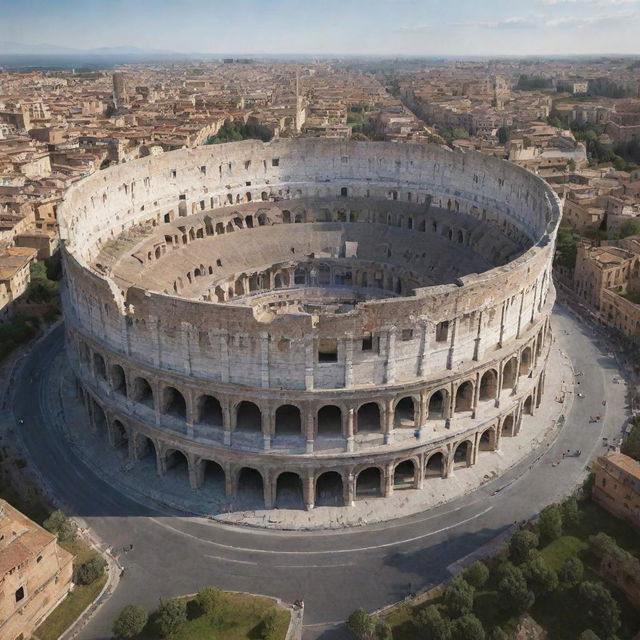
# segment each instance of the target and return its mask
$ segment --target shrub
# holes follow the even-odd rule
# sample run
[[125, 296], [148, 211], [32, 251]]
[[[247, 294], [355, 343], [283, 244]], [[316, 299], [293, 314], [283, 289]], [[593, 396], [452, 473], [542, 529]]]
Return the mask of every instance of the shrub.
[[575, 497], [568, 497], [561, 505], [562, 522], [565, 527], [573, 527], [579, 525], [580, 513], [578, 503]]
[[418, 613], [416, 620], [416, 624], [424, 634], [424, 637], [430, 640], [449, 640], [451, 633], [449, 620], [443, 616], [438, 608], [434, 605], [429, 605]]
[[473, 606], [474, 588], [462, 578], [458, 577], [447, 587], [443, 595], [443, 601], [451, 618], [458, 617], [470, 612]]
[[148, 620], [147, 612], [141, 607], [137, 605], [128, 605], [123, 608], [113, 624], [112, 631], [117, 638], [128, 639], [133, 638], [141, 633], [144, 629]]
[[536, 596], [545, 595], [555, 590], [558, 585], [558, 578], [556, 573], [541, 556], [537, 556], [528, 562], [523, 568], [523, 572], [527, 580], [530, 587]]
[[528, 587], [527, 583], [522, 571], [516, 567], [512, 567], [509, 571], [506, 571], [504, 576], [498, 584], [498, 591], [506, 608], [515, 613], [520, 613], [526, 610], [532, 606], [535, 600], [535, 595]]
[[378, 620], [375, 625], [375, 636], [376, 640], [393, 640], [393, 636], [391, 627], [386, 621], [382, 620]]
[[215, 621], [220, 617], [222, 601], [222, 593], [220, 589], [212, 586], [207, 586], [200, 590], [195, 599], [198, 606], [204, 615], [211, 621]]
[[104, 575], [107, 564], [103, 557], [97, 556], [78, 566], [75, 570], [75, 577], [74, 581], [78, 584], [85, 585], [91, 584], [100, 578]]
[[373, 631], [374, 625], [370, 615], [362, 608], [358, 608], [350, 615], [347, 621], [347, 626], [352, 633], [358, 638], [362, 639], [367, 637]]
[[584, 569], [583, 564], [580, 559], [575, 557], [573, 558], [568, 558], [563, 564], [560, 570], [559, 577], [561, 581], [567, 584], [575, 584], [582, 581], [584, 573]]
[[163, 638], [168, 637], [187, 621], [187, 605], [186, 600], [179, 598], [174, 598], [167, 600], [162, 600], [158, 609], [157, 622], [158, 628]]
[[489, 578], [489, 570], [485, 563], [479, 560], [468, 567], [462, 572], [462, 577], [471, 585], [476, 588], [480, 588], [485, 585]]
[[510, 556], [514, 563], [519, 564], [526, 562], [529, 558], [529, 552], [533, 549], [537, 549], [539, 542], [539, 537], [534, 533], [525, 529], [518, 529], [509, 541], [509, 548]]
[[267, 614], [263, 622], [262, 631], [262, 640], [279, 640], [278, 635], [279, 637], [277, 626], [277, 613], [275, 609], [271, 609]]
[[616, 631], [620, 625], [620, 613], [618, 604], [607, 588], [600, 583], [585, 581], [580, 584], [579, 589], [579, 594], [582, 606], [586, 612], [592, 627], [596, 630], [601, 637], [607, 639], [614, 637]]

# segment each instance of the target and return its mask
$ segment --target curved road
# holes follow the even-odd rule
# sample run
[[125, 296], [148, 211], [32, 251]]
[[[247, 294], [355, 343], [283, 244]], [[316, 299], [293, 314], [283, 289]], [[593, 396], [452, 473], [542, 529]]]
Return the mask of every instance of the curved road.
[[[589, 330], [560, 308], [553, 317], [556, 342], [572, 358], [584, 398], [575, 399], [558, 438], [534, 465], [541, 452], [536, 451], [506, 474], [463, 497], [424, 513], [386, 523], [336, 532], [293, 533], [245, 529], [158, 511], [138, 504], [112, 488], [76, 457], [64, 438], [59, 417], [51, 414], [46, 402], [48, 365], [63, 346], [63, 331], [61, 326], [34, 347], [24, 362], [15, 386], [14, 414], [25, 421], [20, 433], [23, 445], [53, 494], [60, 498], [74, 517], [82, 518], [106, 544], [116, 549], [133, 544], [135, 549], [121, 557], [126, 572], [112, 597], [100, 609], [78, 637], [93, 640], [110, 638], [111, 622], [125, 604], [138, 603], [152, 609], [160, 598], [195, 592], [205, 584], [275, 596], [289, 602], [301, 597], [305, 600], [305, 639], [334, 639], [347, 637], [339, 625], [356, 606], [371, 610], [401, 599], [409, 593], [449, 577], [448, 567], [507, 529], [515, 521], [531, 518], [545, 505], [569, 493], [582, 478], [588, 459], [602, 451], [602, 436], [618, 437], [626, 417], [624, 385], [611, 382], [619, 373], [614, 359], [599, 345]], [[583, 449], [581, 458], [568, 458], [553, 467], [563, 450]], [[589, 415], [603, 415], [602, 423], [589, 424]]]

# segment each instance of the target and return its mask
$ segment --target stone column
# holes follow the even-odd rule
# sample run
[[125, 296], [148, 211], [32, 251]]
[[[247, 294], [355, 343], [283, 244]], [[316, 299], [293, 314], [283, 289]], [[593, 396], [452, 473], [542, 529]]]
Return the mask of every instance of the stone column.
[[265, 508], [268, 509], [273, 509], [275, 502], [275, 494], [274, 496], [275, 488], [272, 479], [271, 475], [272, 474], [268, 473], [263, 476], [263, 489]]
[[265, 407], [261, 407], [261, 426], [263, 437], [263, 446], [264, 450], [269, 450], [271, 447], [272, 436], [274, 432], [275, 416], [273, 408], [269, 405]]
[[382, 490], [383, 497], [389, 497], [393, 494], [394, 488], [394, 475], [393, 468], [391, 463], [384, 468], [384, 472], [381, 479], [383, 485]]
[[451, 340], [447, 360], [447, 368], [452, 370], [454, 363], [455, 358], [456, 336], [458, 320], [456, 316], [451, 323]]
[[160, 447], [158, 443], [153, 443], [155, 444], [154, 448], [156, 453], [156, 465], [157, 475], [161, 477], [165, 475], [166, 471], [166, 458], [164, 450]]
[[196, 461], [189, 456], [188, 459], [188, 467], [189, 481], [191, 489], [195, 490], [201, 487], [203, 483], [204, 479], [204, 466], [201, 460]]
[[385, 444], [389, 444], [393, 442], [394, 417], [393, 404], [393, 399], [387, 399], [384, 404], [384, 412], [381, 417], [383, 420], [383, 426], [384, 440]]
[[185, 418], [187, 434], [189, 438], [194, 438], [194, 425], [197, 421], [197, 410], [194, 404], [194, 400], [193, 395], [191, 391], [186, 391], [188, 392], [184, 395], [186, 407], [186, 414]]
[[306, 453], [313, 453], [314, 449], [314, 439], [316, 431], [315, 424], [315, 419], [317, 415], [313, 410], [307, 409], [303, 414], [301, 411], [301, 416], [304, 420], [303, 426], [306, 439]]
[[481, 310], [478, 315], [478, 321], [477, 334], [475, 340], [474, 350], [474, 354], [473, 359], [477, 361], [481, 359], [483, 354], [482, 343], [482, 331], [483, 317], [483, 313]]
[[347, 451], [352, 452], [354, 449], [354, 423], [355, 417], [353, 408], [348, 408], [346, 411], [342, 411], [343, 421], [345, 424], [345, 434], [347, 446]]
[[414, 470], [415, 478], [414, 487], [417, 489], [423, 489], [424, 485], [425, 473], [425, 461], [423, 456], [420, 456], [417, 461], [417, 466], [414, 466]]
[[236, 484], [235, 480], [236, 470], [228, 465], [224, 467], [225, 479], [225, 493], [227, 497], [234, 497], [236, 494]]
[[515, 395], [517, 393], [518, 389], [520, 376], [521, 360], [521, 356], [522, 355], [518, 354], [517, 359], [517, 367], [516, 371], [514, 384], [511, 395]]
[[354, 341], [353, 334], [349, 333], [344, 339], [344, 349], [345, 359], [344, 363], [345, 373], [345, 388], [349, 388], [353, 386], [353, 352], [354, 348], [353, 343]]
[[395, 356], [396, 334], [396, 327], [392, 327], [388, 330], [387, 339], [387, 351], [386, 366], [385, 381], [389, 384], [395, 382]]
[[309, 474], [304, 478], [303, 489], [303, 496], [306, 510], [310, 510], [313, 509], [315, 505], [315, 486], [313, 474]]
[[314, 386], [314, 374], [315, 358], [314, 347], [316, 342], [313, 333], [309, 332], [305, 337], [305, 341], [304, 345], [305, 351], [305, 390], [313, 390]]
[[427, 397], [427, 391], [422, 391], [419, 398], [418, 413], [418, 422], [417, 426], [421, 429], [426, 425], [427, 419], [427, 412], [428, 408]]
[[516, 338], [521, 338], [522, 318], [522, 314], [524, 306], [524, 302], [525, 294], [523, 290], [520, 295], [520, 303], [519, 307], [518, 316], [517, 329]]
[[418, 367], [417, 374], [419, 378], [425, 375], [427, 369], [429, 349], [432, 341], [433, 325], [430, 323], [424, 323], [421, 328], [421, 337], [420, 356], [418, 360]]
[[353, 506], [355, 502], [355, 484], [356, 480], [354, 472], [349, 472], [343, 480], [343, 498], [344, 506]]
[[474, 392], [472, 402], [472, 418], [476, 418], [479, 401], [480, 387], [480, 374], [481, 373], [477, 372], [475, 378]]
[[269, 334], [266, 332], [261, 332], [259, 337], [260, 345], [260, 370], [261, 386], [267, 389], [270, 385], [270, 379], [269, 372], [270, 374], [269, 351]]
[[224, 430], [223, 437], [223, 441], [225, 446], [231, 446], [232, 440], [232, 431], [233, 427], [232, 420], [231, 409], [229, 401], [226, 398], [222, 404], [223, 430]]

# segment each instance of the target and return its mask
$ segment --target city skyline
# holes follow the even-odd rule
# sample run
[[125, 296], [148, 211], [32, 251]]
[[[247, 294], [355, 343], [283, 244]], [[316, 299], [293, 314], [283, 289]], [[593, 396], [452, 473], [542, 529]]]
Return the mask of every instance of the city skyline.
[[29, 46], [48, 46], [82, 50], [119, 47], [183, 54], [318, 55], [482, 56], [501, 55], [525, 56], [638, 54], [637, 35], [640, 24], [640, 0], [539, 0], [510, 2], [495, 0], [481, 4], [465, 0], [449, 3], [442, 0], [382, 0], [372, 3], [355, 0], [329, 0], [320, 7], [295, 0], [242, 0], [238, 2], [194, 0], [183, 2], [142, 0], [134, 4], [121, 0], [84, 1], [80, 0], [31, 0], [17, 4], [0, 0], [4, 20], [0, 26], [0, 41]]

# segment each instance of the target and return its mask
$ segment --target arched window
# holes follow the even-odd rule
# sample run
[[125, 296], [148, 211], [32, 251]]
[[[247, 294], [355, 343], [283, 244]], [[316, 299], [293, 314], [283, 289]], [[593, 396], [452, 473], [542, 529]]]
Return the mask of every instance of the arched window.
[[381, 430], [380, 410], [378, 405], [375, 403], [368, 403], [363, 405], [358, 409], [357, 416], [357, 428], [358, 432], [377, 432]]

